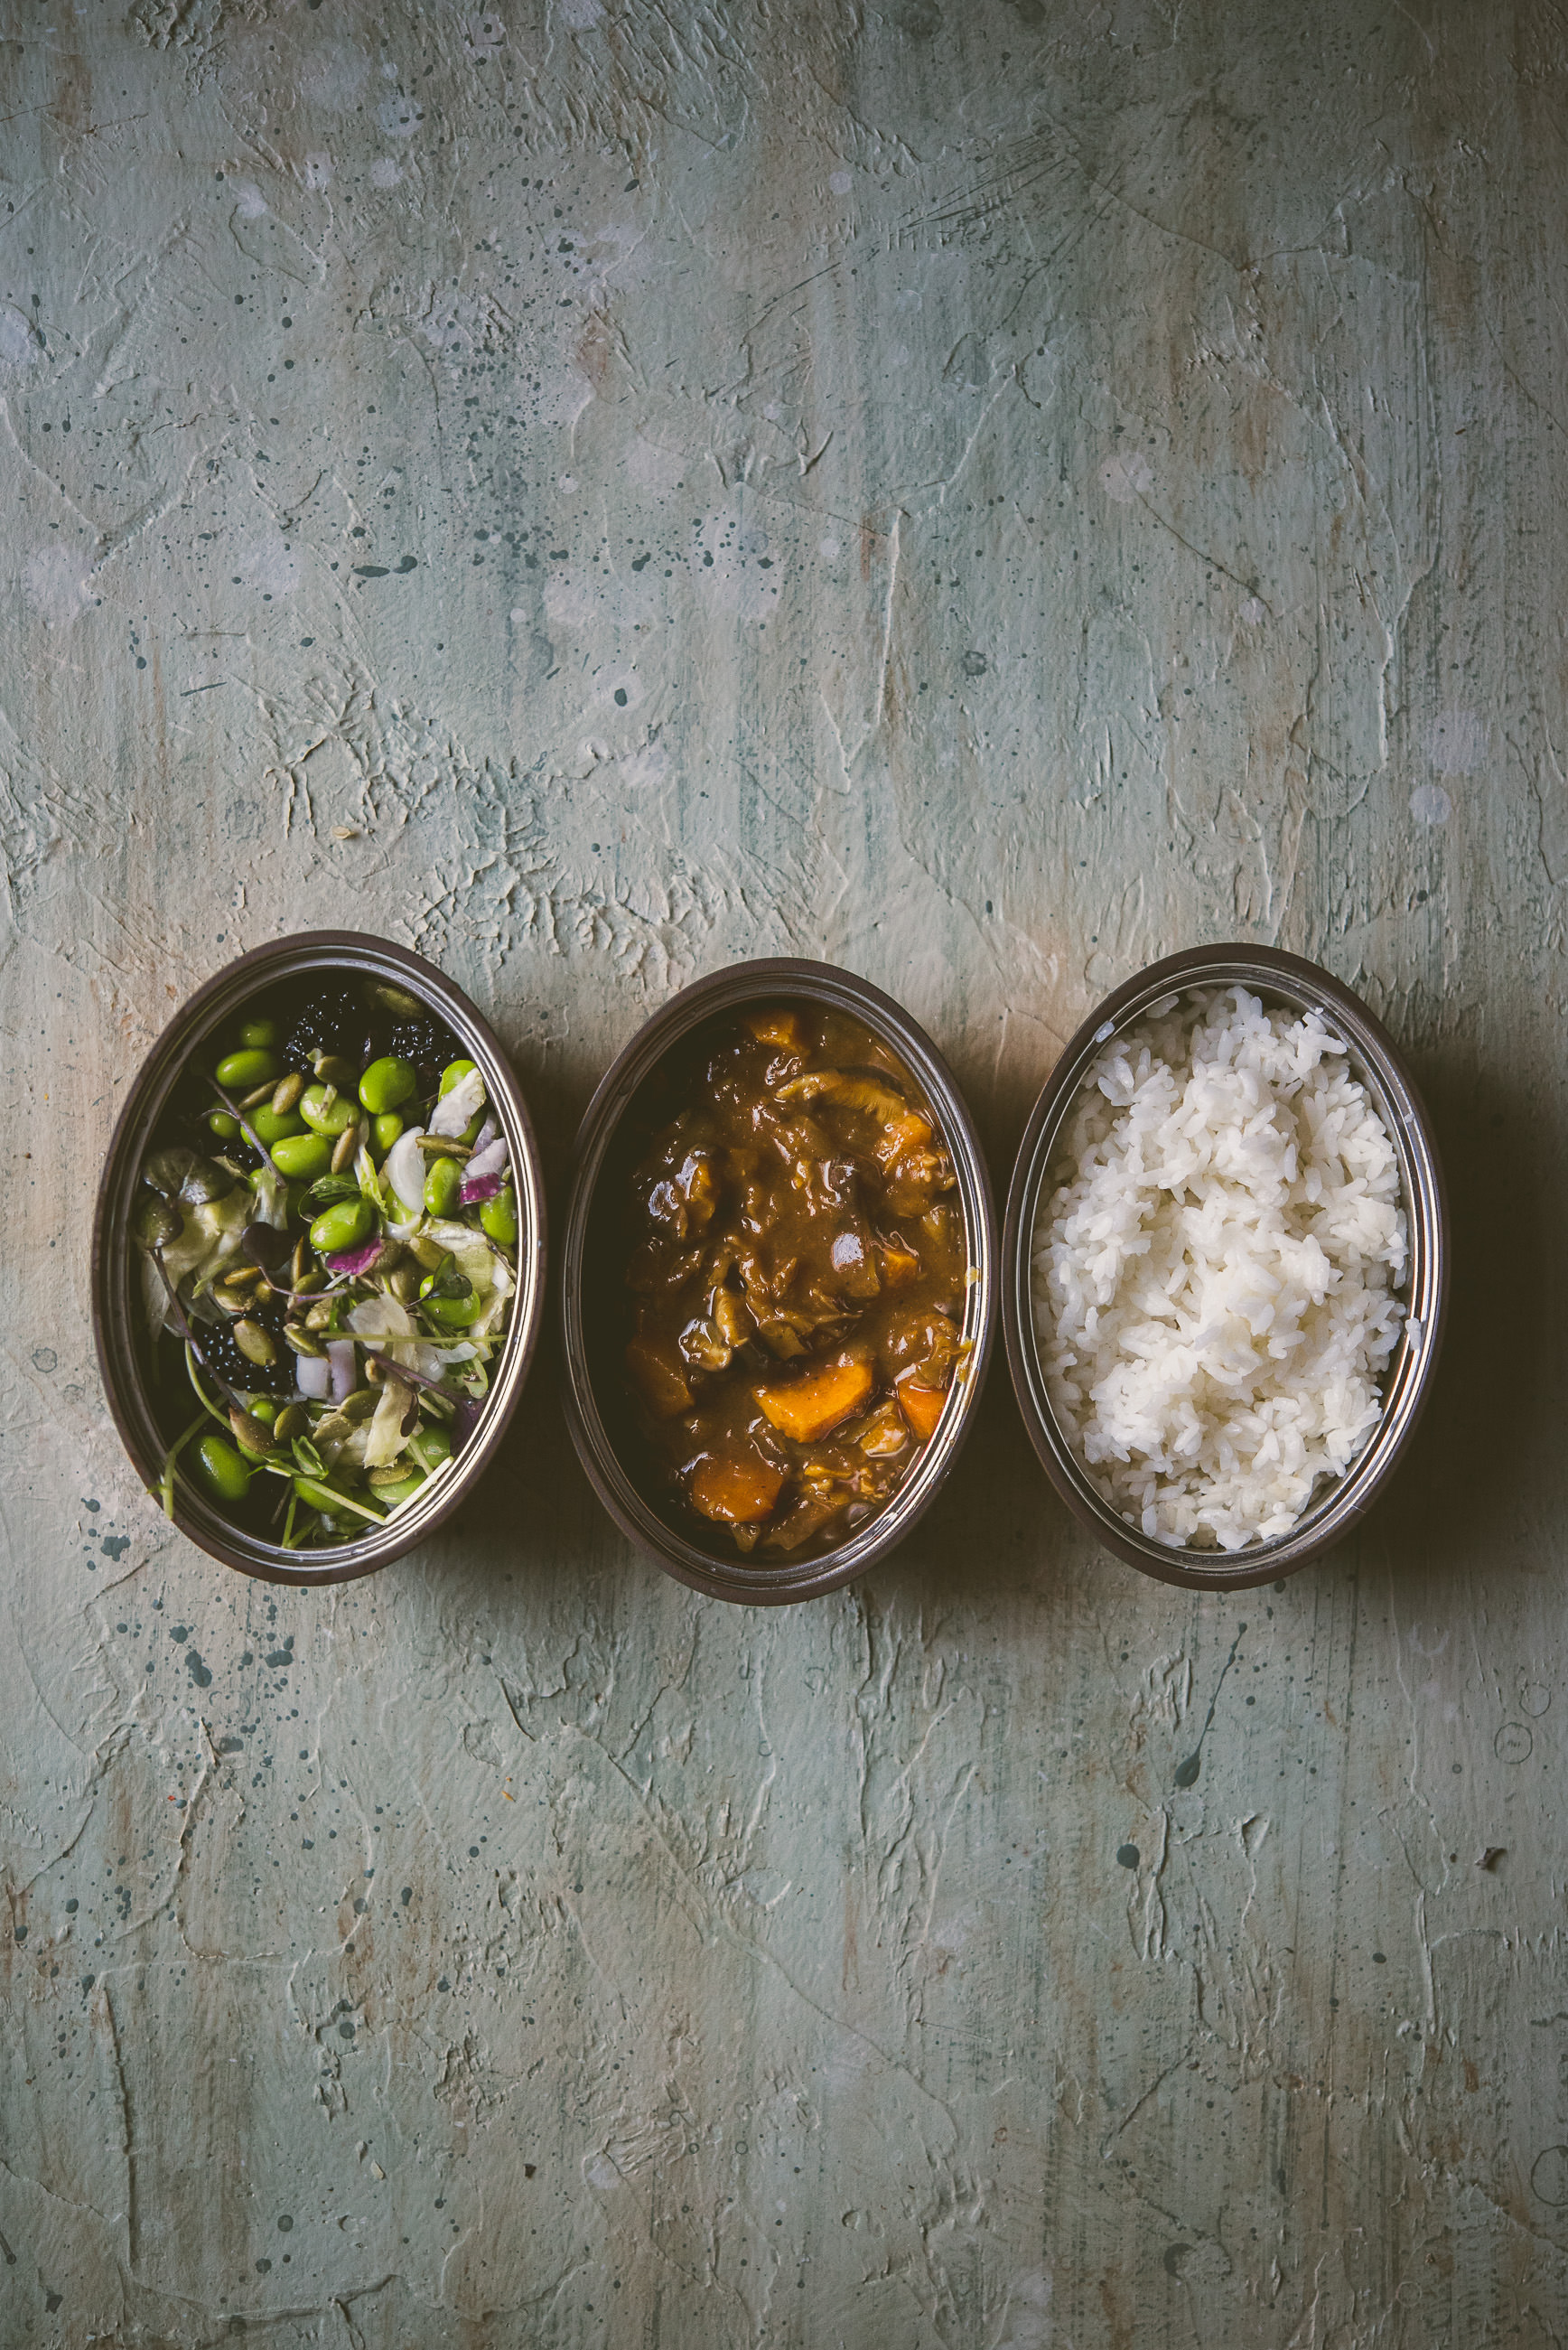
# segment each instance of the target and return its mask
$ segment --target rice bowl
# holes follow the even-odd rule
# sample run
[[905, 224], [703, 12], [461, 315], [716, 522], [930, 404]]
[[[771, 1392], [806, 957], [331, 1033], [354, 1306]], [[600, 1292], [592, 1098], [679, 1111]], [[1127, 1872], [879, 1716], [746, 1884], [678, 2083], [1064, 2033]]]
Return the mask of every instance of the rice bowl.
[[[1232, 942], [1182, 950], [1137, 971], [1091, 1010], [1060, 1053], [1035, 1100], [1013, 1165], [1002, 1242], [1002, 1313], [1010, 1372], [1030, 1443], [1065, 1508], [1104, 1548], [1158, 1580], [1191, 1589], [1236, 1589], [1278, 1580], [1316, 1557], [1356, 1526], [1385, 1489], [1429, 1396], [1446, 1321], [1449, 1253], [1449, 1217], [1441, 1166], [1428, 1115], [1398, 1045], [1359, 995], [1320, 965], [1277, 948]], [[1345, 1470], [1314, 1475], [1305, 1504], [1282, 1534], [1253, 1536], [1228, 1549], [1211, 1528], [1185, 1542], [1143, 1532], [1142, 1503], [1117, 1503], [1105, 1491], [1106, 1463], [1089, 1464], [1064, 1405], [1054, 1401], [1044, 1367], [1052, 1332], [1041, 1335], [1035, 1310], [1034, 1247], [1047, 1236], [1052, 1200], [1077, 1171], [1070, 1138], [1092, 1073], [1114, 1041], [1123, 1044], [1143, 1023], [1169, 1017], [1189, 991], [1227, 992], [1239, 984], [1269, 1009], [1285, 1008], [1288, 1026], [1313, 1010], [1347, 1052], [1331, 1056], [1365, 1091], [1386, 1134], [1398, 1174], [1397, 1207], [1404, 1218], [1407, 1255], [1403, 1283], [1388, 1279], [1388, 1295], [1402, 1309], [1391, 1353], [1373, 1376], [1382, 1408]]]
[[1229, 1552], [1286, 1534], [1324, 1482], [1345, 1474], [1381, 1418], [1380, 1378], [1399, 1338], [1408, 1252], [1398, 1165], [1386, 1128], [1320, 1011], [1270, 1008], [1239, 984], [1168, 995], [1102, 1049], [1076, 1097], [1034, 1231], [1033, 1294], [1045, 1384], [1059, 1420], [1105, 1500], [1150, 1539]]

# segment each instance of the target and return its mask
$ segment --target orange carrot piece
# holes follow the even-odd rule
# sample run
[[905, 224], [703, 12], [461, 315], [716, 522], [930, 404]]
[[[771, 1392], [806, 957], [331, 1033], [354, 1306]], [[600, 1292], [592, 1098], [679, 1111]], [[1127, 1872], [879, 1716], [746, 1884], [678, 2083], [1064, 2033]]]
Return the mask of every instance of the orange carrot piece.
[[784, 1471], [758, 1458], [727, 1459], [710, 1457], [701, 1463], [692, 1476], [689, 1491], [693, 1506], [708, 1518], [733, 1524], [746, 1524], [765, 1517], [774, 1506], [784, 1482]]
[[774, 1388], [759, 1387], [753, 1391], [770, 1423], [798, 1442], [817, 1440], [851, 1416], [868, 1399], [876, 1384], [872, 1368], [868, 1363], [856, 1361], [832, 1366], [805, 1379]]
[[948, 1398], [947, 1391], [918, 1384], [912, 1378], [907, 1377], [896, 1387], [898, 1402], [912, 1430], [922, 1442], [928, 1442], [936, 1430]]

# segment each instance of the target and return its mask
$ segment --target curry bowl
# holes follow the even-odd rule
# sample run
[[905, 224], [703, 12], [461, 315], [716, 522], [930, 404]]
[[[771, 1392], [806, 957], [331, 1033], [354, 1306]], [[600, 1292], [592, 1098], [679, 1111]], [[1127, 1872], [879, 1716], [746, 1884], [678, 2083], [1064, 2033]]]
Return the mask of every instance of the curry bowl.
[[680, 1581], [713, 1596], [748, 1605], [782, 1605], [832, 1591], [858, 1576], [907, 1535], [935, 1498], [967, 1435], [979, 1402], [995, 1326], [995, 1228], [988, 1171], [967, 1106], [932, 1041], [898, 1004], [858, 976], [828, 964], [787, 958], [744, 962], [690, 985], [647, 1022], [605, 1075], [580, 1124], [557, 1271], [567, 1427], [589, 1480], [619, 1529]]
[[[545, 1203], [539, 1160], [526, 1103], [497, 1037], [463, 993], [422, 958], [379, 938], [347, 931], [315, 931], [278, 939], [234, 961], [195, 993], [175, 1014], [133, 1079], [110, 1144], [99, 1194], [92, 1244], [91, 1289], [95, 1339], [106, 1398], [131, 1462], [155, 1502], [161, 1496], [170, 1517], [189, 1538], [222, 1563], [266, 1580], [293, 1585], [331, 1584], [367, 1575], [406, 1553], [460, 1507], [495, 1453], [527, 1377], [543, 1310], [545, 1238]], [[225, 1325], [224, 1315], [252, 1312], [230, 1304], [198, 1330], [187, 1319], [175, 1286], [171, 1287], [161, 1249], [147, 1247], [147, 1227], [162, 1214], [166, 1237], [181, 1223], [181, 1202], [211, 1200], [214, 1219], [224, 1211], [217, 1192], [201, 1187], [240, 1142], [203, 1144], [215, 1157], [211, 1163], [188, 1148], [171, 1151], [166, 1142], [175, 1121], [192, 1119], [181, 1107], [192, 1076], [205, 1071], [215, 1045], [256, 1019], [258, 1007], [290, 1002], [328, 1001], [338, 1006], [359, 1002], [393, 1007], [371, 1017], [404, 1023], [403, 1033], [443, 1045], [455, 1039], [462, 1058], [442, 1075], [443, 1087], [452, 1082], [453, 1070], [473, 1071], [468, 1086], [486, 1125], [472, 1150], [457, 1137], [458, 1092], [452, 1092], [452, 1140], [422, 1143], [444, 1164], [453, 1196], [494, 1201], [495, 1181], [476, 1180], [485, 1150], [503, 1170], [498, 1179], [509, 1195], [500, 1202], [511, 1222], [504, 1274], [498, 1269], [504, 1251], [493, 1247], [491, 1282], [498, 1298], [494, 1335], [482, 1345], [454, 1346], [450, 1355], [431, 1357], [435, 1368], [464, 1353], [483, 1365], [468, 1364], [477, 1400], [454, 1406], [429, 1372], [412, 1367], [425, 1350], [392, 1336], [325, 1339], [309, 1336], [301, 1319], [274, 1336], [262, 1327], [262, 1308], [248, 1326], [243, 1318]], [[369, 1405], [371, 1396], [352, 1394], [360, 1379], [391, 1383], [400, 1365], [407, 1365], [407, 1379], [439, 1388], [422, 1406], [440, 1423], [432, 1430], [421, 1419], [417, 1399], [389, 1440], [394, 1456], [415, 1424], [430, 1442], [413, 1438], [423, 1457], [399, 1486], [396, 1470], [377, 1472], [387, 1488], [379, 1507], [336, 1510], [329, 1470], [315, 1456], [320, 1482], [311, 1483], [312, 1447], [306, 1445], [297, 1477], [287, 1465], [296, 1456], [267, 1441], [272, 1422], [285, 1429], [286, 1400], [297, 1379], [299, 1397], [343, 1397]], [[297, 1105], [306, 1120], [271, 1106], [274, 1160], [253, 1125], [268, 1114], [247, 1104], [267, 1091], [270, 1076], [245, 1103], [231, 1102], [237, 1118], [209, 1105], [206, 1122], [216, 1134], [242, 1134], [250, 1149], [251, 1186], [272, 1182], [271, 1224], [286, 1233], [289, 1219], [316, 1213], [297, 1204], [309, 1187], [286, 1181], [284, 1133], [291, 1144], [290, 1159], [306, 1160], [321, 1138], [348, 1125], [333, 1083], [308, 1088]], [[373, 1118], [372, 1068], [366, 1068], [351, 1100], [352, 1120], [334, 1158], [330, 1190], [343, 1196], [336, 1213], [345, 1233], [367, 1223], [379, 1235], [383, 1228], [359, 1202], [362, 1188], [351, 1173], [337, 1174], [356, 1146], [371, 1191], [393, 1166], [392, 1142], [403, 1121], [389, 1113]], [[300, 1304], [275, 1305], [276, 1297], [304, 1298], [305, 1278], [274, 1274], [262, 1208], [244, 1205], [244, 1183], [233, 1195], [243, 1201], [231, 1220], [236, 1226], [250, 1215], [243, 1234], [220, 1235], [222, 1273], [198, 1269], [197, 1284], [224, 1282], [257, 1282], [271, 1318], [304, 1314]], [[182, 1437], [175, 1424], [189, 1415], [192, 1401], [181, 1371], [178, 1395], [161, 1358], [171, 1352], [159, 1337], [166, 1324], [151, 1311], [152, 1273], [161, 1275], [171, 1315], [188, 1342], [184, 1351], [192, 1386], [214, 1420], [220, 1419], [209, 1394], [209, 1378], [221, 1401], [226, 1398], [236, 1443], [259, 1448], [244, 1458], [209, 1430], [203, 1443], [219, 1446], [206, 1477], [188, 1473], [179, 1448], [206, 1425], [201, 1412]], [[301, 1515], [327, 1537], [311, 1547], [286, 1546], [242, 1480], [227, 1512], [215, 1480], [235, 1462], [256, 1482], [258, 1462], [268, 1458], [285, 1464], [279, 1499], [316, 1494]], [[477, 1303], [477, 1294], [443, 1256], [441, 1276], [431, 1275], [416, 1295], [438, 1298], [456, 1341]], [[380, 1281], [388, 1293], [379, 1329], [392, 1333], [405, 1326], [393, 1309], [392, 1294], [403, 1274], [386, 1270], [400, 1259], [400, 1247], [379, 1237], [363, 1249], [370, 1284]], [[363, 1268], [350, 1247], [346, 1253], [324, 1256], [308, 1279], [327, 1318], [319, 1328], [337, 1330], [341, 1306], [330, 1305], [326, 1293]], [[220, 1346], [238, 1363], [235, 1334], [269, 1392], [254, 1402], [260, 1426], [245, 1399], [211, 1369]], [[186, 1166], [186, 1181], [176, 1197], [161, 1199], [147, 1169], [177, 1159]], [[386, 1084], [389, 1070], [406, 1087], [414, 1083], [407, 1064], [389, 1057], [373, 1065]], [[234, 1064], [249, 1061], [248, 1077], [263, 1074], [261, 1064], [275, 1056], [256, 1051], [232, 1055]], [[399, 1208], [399, 1232], [421, 1231], [421, 1209]], [[415, 1391], [400, 1383], [378, 1399], [401, 1409]], [[323, 1407], [294, 1400], [294, 1416], [315, 1422]], [[401, 1272], [421, 1277], [421, 1263], [403, 1248]], [[317, 1234], [327, 1215], [311, 1226], [310, 1243], [320, 1250], [329, 1244]], [[311, 1094], [321, 1096], [321, 1125], [311, 1124]], [[430, 1113], [429, 1137], [446, 1134], [435, 1111]], [[306, 1379], [306, 1370], [331, 1372], [332, 1383]], [[377, 1149], [386, 1150], [379, 1170], [370, 1158], [372, 1128]], [[306, 1080], [296, 1075], [286, 1080], [291, 1093], [298, 1096]], [[215, 1096], [223, 1090], [210, 1074], [203, 1081]], [[294, 1500], [289, 1498], [285, 1536], [293, 1523]], [[294, 1263], [301, 1263], [303, 1242], [296, 1243]], [[382, 1191], [383, 1204], [391, 1214], [390, 1193]], [[411, 1144], [424, 1129], [416, 1127], [406, 1139]], [[181, 1235], [192, 1228], [188, 1213]], [[317, 1069], [331, 1067], [327, 1055]]]
[[[1149, 965], [1101, 1003], [1071, 1039], [1036, 1102], [1018, 1152], [1009, 1192], [1002, 1245], [1004, 1330], [1012, 1381], [1030, 1440], [1056, 1492], [1081, 1523], [1116, 1555], [1168, 1584], [1207, 1589], [1241, 1588], [1275, 1580], [1316, 1558], [1359, 1523], [1390, 1477], [1428, 1395], [1441, 1345], [1449, 1284], [1449, 1237], [1443, 1174], [1429, 1118], [1403, 1056], [1383, 1025], [1354, 992], [1314, 962], [1272, 948], [1233, 944], [1187, 951]], [[1375, 1425], [1342, 1474], [1319, 1480], [1301, 1513], [1284, 1533], [1231, 1549], [1204, 1548], [1159, 1538], [1118, 1511], [1088, 1472], [1053, 1405], [1042, 1360], [1033, 1281], [1036, 1228], [1085, 1078], [1110, 1040], [1194, 990], [1218, 991], [1241, 985], [1269, 1007], [1318, 1014], [1346, 1048], [1345, 1063], [1380, 1118], [1393, 1149], [1407, 1234], [1404, 1275], [1393, 1289], [1402, 1311], [1398, 1336], [1378, 1378], [1382, 1408]]]

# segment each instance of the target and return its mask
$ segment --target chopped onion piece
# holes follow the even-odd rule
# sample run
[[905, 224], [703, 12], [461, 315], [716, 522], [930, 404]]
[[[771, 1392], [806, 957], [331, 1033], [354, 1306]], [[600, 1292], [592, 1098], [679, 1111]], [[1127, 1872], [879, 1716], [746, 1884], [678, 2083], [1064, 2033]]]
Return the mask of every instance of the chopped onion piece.
[[296, 1386], [301, 1396], [308, 1399], [326, 1399], [330, 1390], [332, 1367], [327, 1357], [302, 1357], [296, 1358]]
[[326, 1358], [329, 1367], [332, 1396], [336, 1401], [342, 1402], [354, 1391], [357, 1382], [357, 1361], [355, 1342], [349, 1338], [327, 1341]]
[[423, 1157], [418, 1145], [424, 1128], [416, 1127], [405, 1131], [393, 1145], [384, 1164], [383, 1176], [404, 1206], [417, 1214], [423, 1209], [425, 1171]]
[[484, 1107], [486, 1096], [482, 1073], [476, 1068], [467, 1074], [445, 1095], [439, 1099], [431, 1114], [429, 1131], [433, 1135], [452, 1139], [461, 1137], [473, 1118]]

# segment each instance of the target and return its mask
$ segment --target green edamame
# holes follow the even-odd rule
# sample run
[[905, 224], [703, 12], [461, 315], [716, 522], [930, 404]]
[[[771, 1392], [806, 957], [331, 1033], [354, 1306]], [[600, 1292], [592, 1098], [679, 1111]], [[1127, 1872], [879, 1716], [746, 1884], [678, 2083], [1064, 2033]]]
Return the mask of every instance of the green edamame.
[[239, 1026], [237, 1034], [239, 1046], [249, 1049], [269, 1049], [275, 1047], [278, 1041], [277, 1024], [273, 1020], [265, 1016], [247, 1020]]
[[322, 1135], [301, 1130], [280, 1138], [271, 1148], [271, 1154], [280, 1172], [292, 1180], [312, 1181], [328, 1170], [332, 1154], [332, 1144]]
[[265, 1103], [251, 1113], [251, 1124], [256, 1136], [268, 1149], [278, 1140], [299, 1135], [305, 1131], [303, 1120], [293, 1113], [281, 1114]]
[[358, 1097], [363, 1107], [375, 1115], [393, 1110], [411, 1097], [417, 1088], [417, 1072], [410, 1063], [389, 1055], [371, 1062], [358, 1080]]
[[500, 1190], [492, 1199], [482, 1203], [479, 1210], [480, 1223], [486, 1235], [503, 1248], [516, 1245], [518, 1234], [515, 1193], [514, 1188], [509, 1185]]
[[374, 1220], [374, 1211], [369, 1200], [362, 1197], [339, 1201], [323, 1211], [311, 1223], [309, 1234], [311, 1245], [319, 1253], [345, 1251], [355, 1247], [368, 1237]]
[[375, 1150], [384, 1156], [400, 1138], [404, 1128], [404, 1119], [395, 1112], [386, 1112], [374, 1117], [372, 1122], [372, 1135]]
[[215, 1431], [202, 1438], [191, 1456], [198, 1481], [214, 1500], [234, 1503], [244, 1501], [249, 1491], [251, 1472], [238, 1451]]
[[227, 1090], [243, 1092], [275, 1078], [279, 1073], [276, 1056], [270, 1051], [259, 1048], [245, 1048], [227, 1054], [218, 1062], [215, 1073], [217, 1082]]
[[471, 1292], [468, 1295], [461, 1297], [442, 1297], [430, 1296], [423, 1299], [423, 1309], [444, 1326], [455, 1328], [466, 1327], [478, 1318], [487, 1302], [475, 1292]]
[[226, 1111], [217, 1110], [210, 1114], [207, 1119], [208, 1129], [216, 1137], [223, 1140], [231, 1140], [239, 1136], [241, 1129], [238, 1118]]
[[316, 1084], [306, 1088], [299, 1102], [299, 1112], [307, 1126], [317, 1134], [337, 1139], [358, 1119], [359, 1105], [351, 1097], [340, 1095], [331, 1085]]
[[434, 1160], [426, 1173], [424, 1187], [424, 1202], [426, 1211], [431, 1216], [444, 1219], [453, 1214], [460, 1203], [462, 1179], [458, 1164], [454, 1159], [441, 1158]]
[[440, 1095], [443, 1097], [450, 1092], [468, 1075], [475, 1069], [476, 1064], [470, 1059], [459, 1058], [449, 1064], [441, 1073], [439, 1088]]

